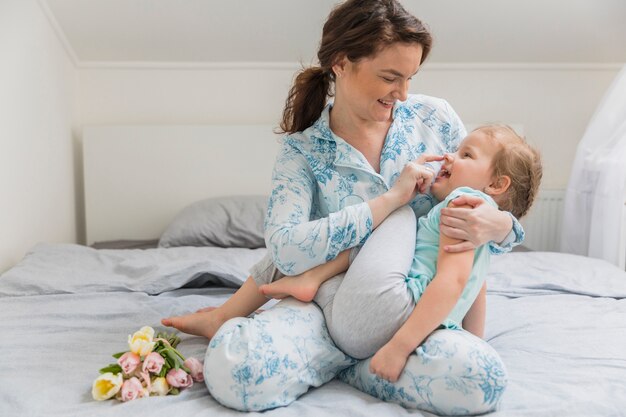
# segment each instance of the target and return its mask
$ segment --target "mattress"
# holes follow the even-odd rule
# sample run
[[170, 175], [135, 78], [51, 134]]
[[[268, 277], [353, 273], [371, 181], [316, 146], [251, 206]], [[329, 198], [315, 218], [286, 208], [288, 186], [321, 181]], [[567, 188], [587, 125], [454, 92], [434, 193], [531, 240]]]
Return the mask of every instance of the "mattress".
[[[145, 324], [158, 328], [161, 317], [190, 312], [202, 307], [221, 305], [247, 277], [249, 267], [264, 255], [265, 249], [191, 247], [138, 249], [96, 249], [72, 244], [38, 244], [19, 263], [0, 277], [0, 398], [0, 416], [132, 416], [164, 415], [233, 416], [241, 414], [221, 406], [212, 398], [203, 384], [196, 384], [178, 396], [156, 397], [123, 403], [114, 401], [96, 402], [91, 397], [91, 383], [98, 375], [98, 369], [111, 361], [110, 354], [124, 349], [126, 336]], [[486, 339], [501, 355], [509, 373], [509, 384], [500, 408], [492, 416], [613, 416], [626, 415], [626, 273], [603, 261], [571, 255], [542, 252], [518, 252], [492, 258], [488, 284]], [[290, 406], [263, 412], [264, 416], [432, 416], [419, 410], [405, 410], [395, 404], [384, 403], [339, 381], [311, 390]], [[203, 358], [208, 340], [183, 334], [179, 348], [184, 355]]]

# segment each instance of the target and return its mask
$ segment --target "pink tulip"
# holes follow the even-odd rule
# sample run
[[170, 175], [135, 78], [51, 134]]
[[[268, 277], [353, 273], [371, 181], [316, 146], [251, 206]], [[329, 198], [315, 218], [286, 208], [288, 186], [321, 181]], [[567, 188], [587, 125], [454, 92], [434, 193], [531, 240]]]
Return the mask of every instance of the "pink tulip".
[[193, 386], [193, 380], [191, 376], [181, 369], [172, 369], [166, 374], [166, 379], [170, 386], [177, 388], [185, 388]]
[[140, 356], [132, 352], [126, 352], [118, 359], [118, 363], [126, 375], [130, 375], [137, 367], [141, 362]]
[[163, 365], [165, 362], [164, 358], [157, 352], [152, 352], [145, 358], [143, 362], [142, 369], [145, 372], [149, 372], [154, 374], [158, 374], [161, 370]]
[[196, 382], [200, 382], [204, 381], [203, 370], [203, 364], [197, 358], [191, 357], [184, 361], [183, 365], [189, 369], [193, 380]]
[[132, 377], [124, 382], [121, 389], [121, 400], [124, 402], [132, 400], [143, 397], [145, 393], [142, 385], [138, 378]]

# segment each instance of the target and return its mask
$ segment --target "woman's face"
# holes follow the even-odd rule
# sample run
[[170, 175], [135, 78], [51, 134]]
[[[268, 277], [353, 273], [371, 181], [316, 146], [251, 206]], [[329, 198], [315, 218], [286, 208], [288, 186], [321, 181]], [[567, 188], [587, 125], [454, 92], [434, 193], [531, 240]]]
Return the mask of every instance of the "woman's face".
[[445, 159], [441, 169], [431, 187], [431, 192], [437, 199], [441, 201], [451, 192], [458, 187], [465, 186], [480, 190], [484, 192], [487, 187], [491, 185], [493, 172], [492, 165], [493, 159], [499, 148], [496, 142], [484, 132], [480, 130], [475, 130], [468, 135], [461, 143], [459, 148], [456, 153], [444, 155]]
[[332, 67], [336, 75], [336, 92], [335, 105], [343, 106], [343, 109], [362, 121], [385, 122], [391, 120], [391, 114], [394, 104], [398, 100], [403, 101], [407, 99], [407, 93], [411, 79], [418, 71], [422, 55], [422, 47], [418, 44], [395, 43], [385, 48], [373, 57], [362, 59], [356, 62], [352, 62], [345, 58], [338, 64]]

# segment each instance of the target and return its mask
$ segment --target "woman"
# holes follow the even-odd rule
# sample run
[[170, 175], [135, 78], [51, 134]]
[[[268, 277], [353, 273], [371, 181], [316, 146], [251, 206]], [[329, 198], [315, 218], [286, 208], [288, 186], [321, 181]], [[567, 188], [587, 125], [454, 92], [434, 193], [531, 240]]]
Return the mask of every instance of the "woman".
[[[373, 230], [394, 210], [409, 202], [418, 217], [427, 213], [435, 202], [430, 195], [415, 195], [418, 175], [412, 181], [396, 181], [404, 166], [424, 153], [439, 154], [453, 151], [466, 133], [460, 120], [445, 101], [427, 96], [407, 96], [409, 82], [431, 50], [431, 36], [418, 19], [406, 12], [396, 0], [350, 0], [333, 9], [325, 25], [318, 55], [320, 67], [308, 68], [298, 75], [287, 102], [281, 126], [286, 134], [274, 168], [273, 187], [266, 219], [266, 241], [271, 257], [255, 266], [246, 283], [221, 308], [162, 321], [181, 330], [211, 338], [205, 361], [205, 376], [208, 389], [221, 404], [244, 411], [263, 410], [288, 404], [313, 386], [318, 386], [339, 375], [345, 382], [382, 399], [443, 414], [484, 413], [496, 407], [507, 380], [500, 358], [485, 342], [462, 331], [440, 330], [434, 333], [412, 354], [400, 379], [394, 384], [371, 375], [367, 360], [359, 362], [336, 348], [327, 332], [319, 307], [289, 299], [250, 319], [245, 317], [267, 301], [257, 287], [283, 275], [296, 275], [363, 244]], [[521, 240], [523, 232], [510, 216], [469, 197], [457, 203], [475, 206], [472, 210], [452, 209], [442, 212], [442, 233], [465, 242], [448, 250], [462, 251], [490, 241]], [[323, 284], [315, 300], [319, 306], [326, 309], [341, 279], [341, 275]], [[411, 261], [413, 247], [409, 247], [407, 259], [390, 259], [386, 273], [406, 272]], [[334, 85], [334, 103], [325, 105]], [[491, 243], [493, 253], [505, 250]]]

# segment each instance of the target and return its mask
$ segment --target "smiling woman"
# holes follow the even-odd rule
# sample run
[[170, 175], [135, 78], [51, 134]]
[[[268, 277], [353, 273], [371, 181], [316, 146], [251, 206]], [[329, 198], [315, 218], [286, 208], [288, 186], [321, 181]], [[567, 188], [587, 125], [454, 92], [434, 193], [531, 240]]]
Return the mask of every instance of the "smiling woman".
[[336, 94], [344, 97], [345, 106], [334, 106], [332, 112], [347, 111], [346, 115], [339, 115], [331, 119], [331, 128], [338, 136], [350, 138], [349, 131], [344, 134], [344, 128], [338, 124], [343, 120], [356, 118], [373, 124], [392, 121], [391, 112], [396, 101], [403, 101], [407, 99], [410, 80], [417, 72], [421, 63], [424, 49], [420, 44], [402, 43], [395, 43], [382, 50], [374, 56], [352, 61], [345, 56], [332, 66], [332, 70], [336, 78], [341, 78], [342, 82], [336, 83]]
[[[373, 205], [395, 195], [402, 168], [426, 153], [454, 153], [464, 130], [456, 113], [480, 124], [494, 119], [520, 123], [546, 156], [546, 185], [551, 189], [565, 186], [575, 146], [600, 97], [626, 59], [625, 0], [439, 1], [405, 1], [405, 8], [426, 21], [438, 40], [409, 86], [406, 102], [390, 94], [413, 74], [403, 69], [415, 56], [401, 56], [367, 75], [387, 86], [345, 109], [346, 100], [373, 87], [357, 81], [351, 91], [329, 66], [323, 70], [315, 58], [324, 20], [339, 0], [190, 1], [156, 0], [0, 0], [0, 125], [3, 131], [0, 158], [0, 231], [0, 272], [19, 262], [0, 277], [0, 381], [0, 416], [39, 415], [142, 416], [176, 408], [176, 415], [231, 416], [231, 407], [255, 410], [292, 405], [263, 412], [266, 417], [295, 414], [320, 417], [432, 414], [469, 414], [491, 410], [503, 399], [498, 416], [572, 415], [618, 416], [626, 410], [626, 272], [596, 259], [550, 252], [513, 253], [492, 258], [484, 342], [464, 331], [440, 330], [412, 352], [396, 383], [370, 373], [371, 360], [357, 360], [337, 346], [341, 340], [375, 342], [376, 328], [388, 326], [398, 302], [384, 303], [380, 280], [408, 271], [414, 220], [434, 203], [434, 195], [418, 193], [400, 218], [389, 215], [374, 229]], [[327, 267], [333, 259], [353, 258], [349, 271], [323, 285], [313, 305], [287, 299], [251, 319], [238, 317], [226, 322], [211, 338], [182, 335], [181, 354], [206, 358], [207, 387], [199, 383], [179, 396], [126, 403], [122, 408], [93, 401], [88, 388], [111, 354], [110, 340], [125, 341], [137, 322], [154, 325], [163, 317], [176, 316], [209, 306], [220, 308], [199, 315], [200, 327], [188, 317], [171, 321], [190, 331], [210, 335], [210, 325], [233, 316], [245, 316], [256, 301], [256, 288], [282, 276], [282, 271]], [[218, 220], [214, 204], [183, 214], [183, 207], [208, 197], [263, 193], [272, 192], [270, 255], [231, 301], [267, 248], [249, 249], [240, 239], [264, 245], [263, 209], [252, 233], [224, 222], [243, 218], [232, 210]], [[299, 63], [315, 61], [310, 87], [319, 92], [319, 116], [279, 141], [272, 135]], [[391, 22], [394, 31], [418, 25], [393, 1], [350, 1], [337, 16], [348, 17], [346, 7], [365, 7], [361, 18], [333, 20], [331, 43], [359, 25]], [[49, 242], [84, 242], [84, 224], [90, 239], [157, 238], [169, 223], [180, 239], [172, 246], [138, 250], [98, 250], [75, 244]], [[390, 43], [357, 58], [360, 34], [340, 53], [358, 72], [396, 46], [424, 46], [419, 42]], [[537, 233], [559, 222], [559, 209], [537, 218]], [[109, 396], [121, 381], [109, 378], [97, 385], [97, 395]], [[590, 128], [590, 147], [606, 160], [597, 132]], [[89, 174], [95, 168], [113, 189], [105, 191]], [[382, 107], [392, 121], [376, 122], [370, 110]], [[385, 227], [394, 234], [380, 245], [374, 238]], [[210, 235], [203, 243], [238, 247], [188, 247]], [[605, 206], [598, 217], [615, 230]], [[475, 219], [488, 220], [491, 215], [479, 205]], [[104, 132], [96, 147], [90, 132]], [[369, 7], [374, 4], [391, 6], [383, 13]], [[169, 385], [150, 382], [163, 394]], [[86, 200], [83, 212], [81, 185], [84, 178]], [[616, 114], [603, 108], [597, 111], [606, 117]]]
[[[333, 343], [327, 329], [332, 328], [335, 341], [369, 333], [363, 324], [384, 325], [387, 315], [371, 312], [390, 307], [376, 296], [385, 293], [385, 279], [405, 273], [411, 265], [415, 240], [415, 218], [425, 215], [436, 202], [432, 195], [417, 192], [422, 182], [419, 169], [403, 171], [405, 166], [425, 154], [453, 152], [466, 132], [459, 118], [445, 100], [421, 95], [408, 95], [408, 83], [430, 52], [432, 38], [425, 26], [396, 0], [349, 0], [334, 8], [325, 24], [318, 56], [319, 65], [299, 72], [286, 101], [281, 127], [285, 133], [272, 175], [272, 187], [265, 224], [265, 240], [270, 255], [253, 267], [244, 285], [221, 307], [189, 315], [164, 319], [163, 323], [183, 331], [212, 338], [205, 361], [206, 384], [213, 397], [226, 406], [245, 411], [255, 411], [287, 405], [311, 387], [321, 385], [341, 373], [345, 381], [362, 390], [410, 408], [419, 408], [443, 414], [482, 413], [496, 408], [506, 384], [506, 373], [498, 355], [488, 344], [461, 330], [443, 330], [424, 341], [424, 346], [439, 346], [438, 353], [419, 349], [409, 356], [405, 371], [397, 382], [384, 381], [399, 395], [391, 398], [375, 393], [381, 382], [367, 361], [356, 362], [368, 355], [342, 351]], [[370, 295], [354, 292], [344, 301], [332, 303], [342, 276], [329, 279], [320, 289], [313, 305], [286, 300], [251, 319], [245, 317], [267, 301], [258, 287], [288, 275], [297, 275], [335, 259], [345, 260], [355, 255], [381, 223], [393, 229], [405, 218], [409, 219], [393, 242], [384, 243], [391, 255], [380, 261], [363, 254], [355, 259], [376, 264], [362, 279]], [[468, 213], [451, 209], [448, 217], [457, 220], [457, 226], [447, 228], [451, 237], [463, 242], [451, 246], [454, 253], [508, 237], [506, 248], [492, 242], [485, 246], [496, 253], [508, 250], [512, 241], [521, 241], [522, 233], [512, 218], [479, 198], [465, 197], [465, 203], [477, 207]], [[425, 400], [412, 377], [433, 379], [432, 392]], [[471, 382], [454, 389], [445, 388], [448, 381], [467, 377], [467, 369], [472, 369]]]
[[[320, 47], [317, 54], [320, 67], [310, 67], [299, 73], [287, 99], [281, 125], [284, 132], [291, 133], [300, 132], [311, 126], [319, 117], [329, 94], [330, 83], [343, 76], [346, 70], [359, 74], [355, 70], [362, 61], [372, 61], [378, 57], [374, 66], [369, 62], [368, 71], [363, 71], [365, 79], [355, 78], [350, 86], [348, 81], [335, 84], [335, 93], [341, 95], [346, 93], [339, 90], [345, 86], [352, 96], [358, 91], [351, 91], [356, 85], [360, 88], [377, 85], [373, 77], [395, 81], [399, 74], [400, 78], [412, 76], [428, 56], [432, 45], [431, 35], [419, 20], [402, 9], [394, 18], [399, 19], [395, 22], [384, 19], [377, 22], [372, 21], [368, 23], [363, 22], [377, 12], [380, 17], [387, 5], [381, 3], [376, 11], [373, 6], [335, 8], [325, 23]], [[387, 111], [395, 99], [387, 96]], [[375, 93], [386, 95], [390, 92], [377, 89]], [[406, 97], [408, 84], [403, 84], [403, 93]], [[394, 73], [396, 78], [384, 74], [385, 70]], [[390, 120], [390, 114], [388, 110], [384, 121]], [[373, 100], [384, 99], [381, 95], [377, 95]], [[363, 103], [370, 103], [373, 98], [369, 97]], [[386, 65], [393, 65], [391, 70]]]

